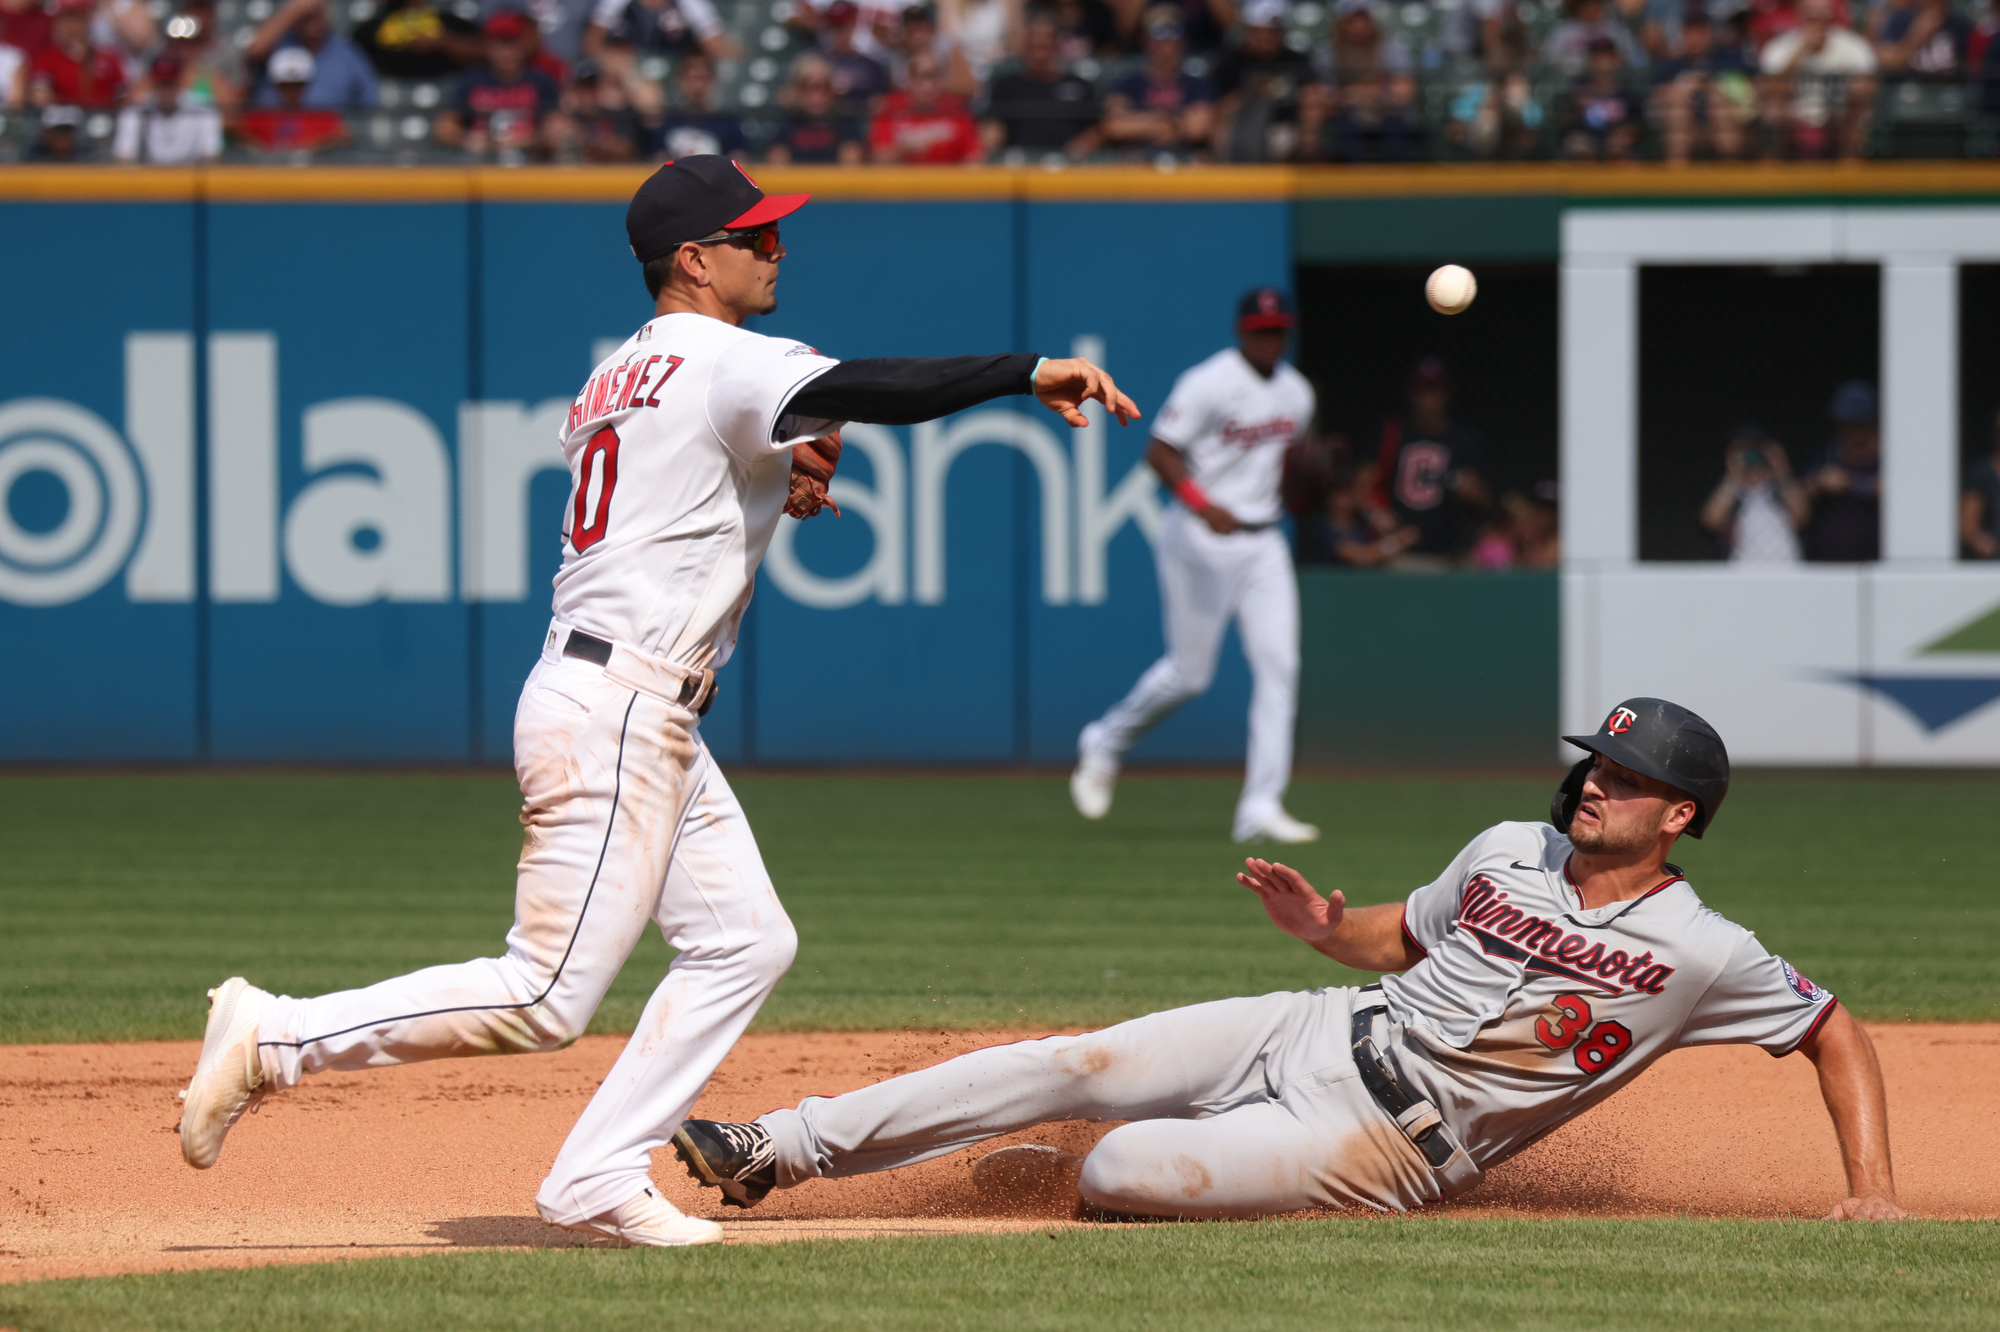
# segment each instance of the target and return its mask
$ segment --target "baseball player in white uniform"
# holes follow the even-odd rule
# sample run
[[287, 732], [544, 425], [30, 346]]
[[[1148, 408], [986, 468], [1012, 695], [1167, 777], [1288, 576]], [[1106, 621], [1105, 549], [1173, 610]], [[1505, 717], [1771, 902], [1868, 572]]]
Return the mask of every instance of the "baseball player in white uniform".
[[1009, 393], [1032, 392], [1076, 427], [1086, 397], [1128, 422], [1138, 410], [1089, 362], [1022, 355], [837, 362], [802, 344], [745, 331], [744, 320], [773, 310], [781, 246], [776, 225], [808, 196], [767, 196], [727, 158], [694, 156], [662, 167], [635, 194], [626, 225], [657, 313], [592, 374], [570, 411], [561, 438], [573, 481], [551, 624], [518, 706], [514, 744], [525, 837], [518, 870], [515, 922], [503, 956], [432, 968], [357, 990], [305, 999], [275, 996], [234, 977], [217, 988], [179, 1130], [185, 1159], [199, 1169], [215, 1164], [228, 1129], [253, 1100], [322, 1070], [376, 1067], [444, 1057], [557, 1050], [578, 1038], [649, 921], [679, 953], [625, 1048], [563, 1147], [536, 1199], [545, 1219], [644, 1245], [702, 1244], [721, 1238], [719, 1226], [682, 1215], [650, 1188], [649, 1152], [665, 1143], [793, 958], [796, 940], [742, 811], [698, 731], [781, 511], [808, 517], [824, 503], [844, 420], [914, 423]]
[[1125, 1120], [1072, 1169], [1084, 1201], [1112, 1212], [1175, 1216], [1255, 1216], [1323, 1206], [1404, 1210], [1464, 1193], [1491, 1167], [1613, 1094], [1670, 1049], [1736, 1042], [1812, 1059], [1840, 1142], [1849, 1192], [1830, 1217], [1898, 1218], [1880, 1070], [1867, 1034], [1828, 994], [1764, 948], [1753, 933], [1704, 906], [1666, 855], [1680, 834], [1702, 835], [1727, 792], [1728, 760], [1720, 739], [1697, 715], [1663, 700], [1636, 697], [1614, 709], [1596, 735], [1567, 737], [1590, 751], [1557, 793], [1550, 823], [1501, 823], [1473, 839], [1437, 879], [1402, 902], [1348, 910], [1339, 891], [1324, 899], [1292, 869], [1251, 858], [1240, 876], [1281, 929], [1352, 968], [1396, 973], [1375, 984], [1224, 1000], [1151, 1015], [1095, 1033], [998, 1046], [843, 1095], [811, 1098], [743, 1125], [689, 1120], [674, 1141], [693, 1174], [745, 1207], [775, 1186], [894, 1168], [1046, 1121]]
[[1278, 525], [1281, 513], [1279, 490], [1284, 452], [1312, 421], [1316, 394], [1305, 377], [1281, 358], [1295, 318], [1283, 293], [1266, 287], [1246, 294], [1239, 307], [1238, 345], [1219, 352], [1180, 375], [1155, 423], [1147, 460], [1180, 502], [1163, 516], [1155, 549], [1167, 650], [1122, 700], [1081, 732], [1070, 792], [1078, 812], [1092, 821], [1108, 813], [1122, 757], [1148, 730], [1188, 700], [1205, 692], [1213, 680], [1226, 628], [1233, 617], [1252, 676], [1245, 782], [1233, 820], [1236, 841], [1311, 842], [1319, 829], [1292, 817], [1282, 805], [1290, 774], [1299, 663], [1299, 596], [1289, 550]]

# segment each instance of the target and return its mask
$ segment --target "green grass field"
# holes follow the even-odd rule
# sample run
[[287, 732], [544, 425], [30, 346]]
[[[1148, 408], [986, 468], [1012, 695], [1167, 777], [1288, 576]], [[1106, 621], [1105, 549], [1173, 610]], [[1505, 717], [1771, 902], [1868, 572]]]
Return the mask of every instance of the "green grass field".
[[[744, 776], [736, 784], [803, 940], [797, 964], [759, 1018], [767, 1029], [1032, 1026], [1102, 1023], [1181, 1003], [1355, 978], [1272, 930], [1253, 899], [1230, 879], [1240, 853], [1226, 838], [1233, 779], [1192, 777], [1129, 779], [1109, 821], [1089, 826], [1071, 813], [1061, 779], [1047, 776]], [[12, 947], [0, 994], [0, 1043], [198, 1036], [206, 986], [236, 971], [271, 989], [305, 995], [365, 983], [423, 965], [498, 953], [511, 916], [511, 880], [519, 839], [512, 782], [501, 775], [6, 775], [0, 779], [0, 911]], [[2000, 839], [1993, 837], [2000, 779], [1941, 776], [1748, 776], [1739, 780], [1711, 838], [1677, 849], [1698, 891], [1869, 1019], [2000, 1019], [1993, 958], [2000, 952]], [[1470, 835], [1501, 818], [1535, 818], [1545, 807], [1551, 779], [1300, 780], [1291, 804], [1327, 830], [1325, 841], [1286, 855], [1312, 879], [1364, 903], [1399, 897], [1435, 876]], [[656, 934], [647, 937], [592, 1029], [626, 1031], [670, 958]]]
[[1007, 1329], [1011, 1332], [1314, 1329], [1626, 1329], [1913, 1329], [1989, 1329], [2000, 1322], [2000, 1226], [1927, 1222], [1870, 1228], [1809, 1223], [1452, 1221], [1416, 1219], [1128, 1226], [1105, 1232], [906, 1238], [666, 1251], [492, 1253], [0, 1287], [0, 1322], [27, 1332], [115, 1328], [510, 1329], [663, 1327], [747, 1332], [819, 1332], [823, 1329]]
[[[1988, 1328], [2000, 1323], [2000, 1226], [1974, 1222], [1875, 1227], [1691, 1221], [1504, 1222], [1418, 1218], [1248, 1225], [1163, 1225], [1056, 1234], [912, 1238], [693, 1251], [494, 1253], [0, 1287], [0, 1328], [713, 1326], [750, 1328], [1514, 1328]], [[797, 964], [759, 1018], [766, 1029], [1092, 1025], [1179, 1003], [1357, 978], [1276, 933], [1230, 875], [1240, 853], [1226, 838], [1233, 778], [1135, 777], [1102, 826], [1074, 818], [1060, 776], [746, 775], [736, 783], [803, 940]], [[497, 952], [510, 919], [516, 795], [504, 774], [87, 774], [0, 775], [0, 911], [10, 948], [0, 979], [0, 1043], [199, 1036], [204, 988], [234, 971], [295, 994], [360, 984], [418, 966]], [[1678, 858], [1704, 897], [1874, 1020], [2000, 1020], [2000, 847], [1992, 836], [2000, 776], [1743, 775], [1707, 843], [1684, 842]], [[1554, 772], [1545, 779], [1461, 777], [1300, 780], [1289, 803], [1329, 836], [1285, 858], [1358, 902], [1386, 901], [1428, 880], [1484, 825], [1544, 812]], [[655, 935], [636, 954], [593, 1029], [626, 1029], [670, 957]]]

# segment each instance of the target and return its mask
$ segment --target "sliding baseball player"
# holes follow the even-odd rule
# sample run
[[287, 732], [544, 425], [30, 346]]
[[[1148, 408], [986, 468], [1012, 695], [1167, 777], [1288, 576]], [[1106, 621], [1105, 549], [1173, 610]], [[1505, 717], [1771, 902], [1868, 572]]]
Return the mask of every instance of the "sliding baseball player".
[[1147, 460], [1180, 502], [1163, 516], [1155, 548], [1167, 651], [1111, 710], [1082, 730], [1070, 791], [1076, 808], [1086, 819], [1102, 819], [1109, 810], [1122, 757], [1151, 727], [1211, 686], [1227, 626], [1233, 618], [1253, 678], [1245, 781], [1233, 820], [1236, 841], [1312, 842], [1319, 829], [1290, 816], [1281, 803], [1290, 777], [1299, 659], [1298, 591], [1290, 554], [1281, 530], [1279, 488], [1284, 452], [1312, 421], [1316, 395], [1306, 378], [1281, 358], [1295, 317], [1282, 293], [1266, 287], [1247, 294], [1240, 302], [1236, 346], [1217, 353], [1179, 376], [1154, 426]]
[[1072, 1169], [1083, 1200], [1114, 1213], [1231, 1218], [1353, 1204], [1400, 1211], [1465, 1193], [1488, 1169], [1619, 1090], [1670, 1049], [1736, 1042], [1812, 1059], [1839, 1141], [1850, 1193], [1830, 1217], [1898, 1218], [1880, 1071], [1868, 1035], [1826, 992], [1701, 901], [1666, 856], [1679, 835], [1703, 836], [1726, 795], [1730, 769], [1720, 737], [1698, 716], [1662, 699], [1632, 698], [1613, 710], [1595, 735], [1566, 737], [1592, 754], [1575, 767], [1554, 798], [1551, 823], [1502, 823], [1473, 839], [1437, 879], [1401, 903], [1349, 909], [1338, 891], [1323, 899], [1296, 871], [1253, 858], [1240, 876], [1279, 928], [1352, 968], [1395, 973], [1375, 984], [1233, 999], [1162, 1012], [1082, 1037], [1053, 1037], [983, 1050], [840, 1096], [811, 1098], [743, 1125], [691, 1120], [675, 1136], [676, 1150], [696, 1178], [746, 1207], [775, 1187], [894, 1168], [1048, 1121], [1125, 1120]]
[[525, 836], [518, 872], [515, 921], [503, 956], [423, 970], [358, 990], [304, 999], [273, 995], [233, 977], [216, 989], [179, 1129], [184, 1158], [198, 1170], [216, 1164], [226, 1133], [253, 1100], [322, 1070], [367, 1068], [454, 1056], [559, 1050], [578, 1038], [649, 921], [679, 953], [619, 1058], [557, 1156], [536, 1202], [546, 1220], [643, 1245], [693, 1245], [721, 1239], [715, 1223], [683, 1216], [650, 1187], [648, 1152], [664, 1144], [793, 958], [796, 940], [738, 802], [699, 734], [780, 513], [809, 517], [826, 501], [845, 420], [908, 424], [955, 412], [1000, 395], [1031, 392], [1076, 427], [1086, 398], [1128, 422], [1138, 409], [1090, 362], [1020, 355], [837, 362], [806, 345], [744, 331], [747, 317], [772, 312], [783, 247], [776, 224], [809, 196], [766, 196], [731, 160], [688, 157], [660, 168], [634, 195], [626, 227], [657, 313], [591, 375], [560, 435], [573, 480], [551, 624], [518, 706], [514, 743]]

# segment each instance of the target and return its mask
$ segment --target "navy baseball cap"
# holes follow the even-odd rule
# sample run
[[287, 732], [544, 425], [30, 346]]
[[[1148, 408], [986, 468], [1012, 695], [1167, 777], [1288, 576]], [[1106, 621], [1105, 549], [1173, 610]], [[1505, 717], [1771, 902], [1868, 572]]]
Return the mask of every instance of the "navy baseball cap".
[[1290, 300], [1277, 288], [1263, 287], [1247, 292], [1239, 302], [1238, 329], [1244, 331], [1293, 328], [1296, 322]]
[[768, 195], [731, 159], [717, 155], [694, 155], [665, 163], [642, 184], [629, 205], [626, 223], [632, 253], [643, 264], [673, 252], [681, 244], [727, 230], [748, 229], [770, 224], [796, 211], [810, 199], [810, 194]]
[[1849, 380], [1839, 386], [1830, 405], [1830, 414], [1835, 424], [1851, 424], [1877, 421], [1878, 417], [1877, 397], [1873, 385], [1865, 381]]

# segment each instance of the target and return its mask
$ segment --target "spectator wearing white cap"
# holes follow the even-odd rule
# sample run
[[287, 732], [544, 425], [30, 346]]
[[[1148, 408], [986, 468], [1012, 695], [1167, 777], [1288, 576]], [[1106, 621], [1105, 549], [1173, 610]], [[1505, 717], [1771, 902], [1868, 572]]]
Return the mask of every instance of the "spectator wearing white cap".
[[244, 113], [237, 124], [237, 132], [248, 145], [266, 152], [286, 154], [292, 158], [346, 145], [352, 140], [343, 115], [334, 108], [309, 106], [306, 100], [316, 72], [315, 56], [303, 47], [290, 46], [274, 52], [265, 70], [269, 84], [276, 94], [277, 105], [256, 108]]
[[42, 109], [40, 114], [41, 134], [24, 152], [24, 160], [42, 163], [73, 163], [88, 160], [89, 154], [88, 146], [79, 137], [84, 118], [82, 109], [74, 106], [52, 105]]
[[[243, 53], [252, 66], [264, 65], [264, 77], [252, 100], [255, 107], [274, 108], [281, 105], [271, 65], [282, 52], [298, 51], [312, 62], [303, 101], [306, 107], [342, 109], [379, 106], [379, 87], [375, 71], [361, 49], [334, 29], [325, 0], [288, 0], [257, 30]], [[288, 69], [294, 73], [301, 67], [294, 57]]]

